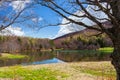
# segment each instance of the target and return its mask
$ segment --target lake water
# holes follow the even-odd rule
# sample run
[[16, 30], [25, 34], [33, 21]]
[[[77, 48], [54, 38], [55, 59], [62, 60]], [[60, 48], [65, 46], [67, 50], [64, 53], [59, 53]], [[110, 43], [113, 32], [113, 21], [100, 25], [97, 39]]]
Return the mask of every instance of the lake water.
[[103, 53], [99, 53], [96, 51], [79, 51], [76, 50], [72, 51], [63, 51], [47, 52], [28, 52], [22, 53], [29, 56], [29, 58], [21, 59], [14, 59], [4, 60], [0, 60], [0, 66], [5, 66], [20, 65], [30, 65], [45, 64], [57, 63], [72, 62], [87, 61], [104, 61], [108, 60], [106, 61], [110, 60], [109, 55], [110, 54]]
[[60, 60], [57, 58], [54, 58], [50, 59], [39, 61], [34, 62], [22, 63], [22, 65], [32, 65], [30, 64], [34, 65], [41, 64], [45, 64], [58, 63], [63, 63], [65, 61]]

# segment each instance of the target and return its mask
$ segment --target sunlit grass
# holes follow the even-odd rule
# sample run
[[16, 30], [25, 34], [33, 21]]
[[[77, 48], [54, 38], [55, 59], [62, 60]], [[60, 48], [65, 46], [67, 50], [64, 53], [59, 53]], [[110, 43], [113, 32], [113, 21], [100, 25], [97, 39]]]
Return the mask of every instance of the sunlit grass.
[[21, 59], [29, 56], [26, 55], [14, 54], [2, 53], [0, 57], [0, 59]]
[[108, 70], [104, 70], [98, 69], [100, 70], [86, 68], [81, 68], [80, 71], [84, 73], [92, 74], [93, 75], [98, 76], [111, 77], [115, 77], [115, 71], [111, 69], [112, 70], [106, 71]]
[[102, 62], [90, 62], [86, 63], [88, 62], [83, 63], [85, 62], [81, 63], [81, 65], [72, 65], [72, 67], [78, 71], [82, 72], [83, 73], [89, 74], [95, 76], [99, 76], [108, 78], [112, 78], [109, 80], [115, 80], [116, 74], [116, 72], [114, 68], [111, 64], [112, 63]]
[[[115, 76], [116, 76], [114, 67], [113, 67], [110, 62], [106, 61], [104, 62], [81, 62], [65, 64], [59, 64], [43, 65], [39, 65], [23, 66], [19, 66], [5, 67], [1, 67], [0, 70], [0, 80], [5, 80], [3, 79], [8, 80], [76, 80], [77, 77], [77, 80], [88, 80], [92, 78], [96, 80], [115, 80]], [[81, 76], [86, 78], [84, 79], [81, 79]], [[101, 77], [103, 78], [105, 79], [101, 79]], [[87, 79], [86, 79], [87, 77], [89, 78]], [[70, 79], [71, 78], [73, 79]]]
[[113, 47], [105, 47], [103, 48], [99, 48], [99, 51], [107, 53], [112, 53], [114, 49]]
[[13, 67], [5, 68], [1, 68], [0, 71], [0, 78], [8, 78], [17, 80], [21, 79], [19, 80], [59, 80], [57, 78], [58, 76], [62, 78], [68, 77], [68, 75], [66, 75], [66, 74], [56, 70], [51, 70], [46, 68], [34, 69], [24, 68], [20, 66], [15, 66]]

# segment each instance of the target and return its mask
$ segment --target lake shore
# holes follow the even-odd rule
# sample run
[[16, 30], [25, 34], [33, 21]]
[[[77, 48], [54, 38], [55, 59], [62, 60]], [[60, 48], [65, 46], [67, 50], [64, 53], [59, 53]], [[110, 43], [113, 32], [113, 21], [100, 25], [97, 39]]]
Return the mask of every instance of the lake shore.
[[[80, 62], [64, 63], [59, 63], [49, 64], [33, 65], [23, 66], [19, 66], [20, 70], [21, 68], [24, 69], [36, 70], [43, 69], [48, 69], [49, 72], [49, 70], [52, 71], [50, 76], [52, 75], [52, 76], [54, 75], [55, 78], [54, 79], [52, 78], [53, 79], [46, 78], [45, 80], [115, 80], [115, 71], [113, 67], [110, 62], [111, 61], [102, 61], [100, 62]], [[16, 68], [17, 69], [18, 67], [11, 66], [13, 67], [2, 67], [0, 68], [0, 72], [3, 71], [4, 73], [4, 69], [6, 71], [12, 68], [14, 72], [15, 71], [17, 72]], [[12, 79], [8, 77], [9, 78], [1, 78], [0, 80], [12, 80], [14, 78], [17, 80], [24, 80], [26, 79], [22, 79], [18, 77], [18, 74], [17, 77], [12, 77]], [[57, 71], [57, 74], [52, 74], [55, 72], [53, 71]], [[45, 76], [44, 73], [43, 75]], [[38, 79], [33, 79], [36, 80]], [[14, 76], [16, 76], [15, 74]]]

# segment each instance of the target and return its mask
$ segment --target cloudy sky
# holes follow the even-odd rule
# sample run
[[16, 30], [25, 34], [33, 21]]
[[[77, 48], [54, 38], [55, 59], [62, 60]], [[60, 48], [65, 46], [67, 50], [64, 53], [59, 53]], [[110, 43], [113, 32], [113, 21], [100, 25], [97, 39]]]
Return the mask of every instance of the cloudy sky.
[[[81, 30], [85, 29], [84, 27], [73, 24], [69, 24], [67, 25], [55, 26], [51, 26], [43, 28], [36, 30], [33, 28], [29, 28], [23, 25], [22, 26], [20, 25], [12, 25], [1, 32], [0, 34], [7, 35], [10, 33], [12, 35], [22, 36], [26, 36], [38, 38], [53, 38], [61, 36], [65, 34]], [[57, 21], [61, 21], [61, 23], [66, 23], [67, 21], [66, 19], [62, 18], [58, 18], [58, 14], [57, 16], [54, 12], [47, 8], [38, 6], [39, 7], [36, 7], [32, 10], [39, 16], [36, 18], [32, 18], [32, 21], [35, 22], [41, 22], [47, 19], [47, 21], [45, 22], [56, 23]], [[25, 0], [27, 1], [15, 1], [10, 4], [10, 5], [15, 12], [16, 10], [16, 12], [20, 10], [21, 9], [23, 9], [26, 5], [30, 3], [30, 0]], [[91, 7], [93, 8], [97, 8], [94, 6], [88, 6], [87, 9], [92, 15], [99, 16], [100, 18], [107, 17], [104, 13], [100, 12], [97, 12], [97, 13], [92, 10]], [[89, 25], [93, 25], [95, 24], [86, 18], [80, 18], [78, 19], [72, 16], [70, 16], [68, 17], [77, 21], [81, 21]], [[77, 11], [73, 14], [78, 14], [80, 15], [85, 14], [79, 11]]]

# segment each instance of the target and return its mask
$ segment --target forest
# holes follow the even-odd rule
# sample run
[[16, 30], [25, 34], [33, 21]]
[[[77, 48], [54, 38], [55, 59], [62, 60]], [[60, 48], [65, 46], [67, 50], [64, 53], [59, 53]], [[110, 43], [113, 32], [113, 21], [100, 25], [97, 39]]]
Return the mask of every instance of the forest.
[[0, 45], [1, 43], [0, 47], [0, 51], [2, 52], [6, 52], [9, 53], [7, 52], [11, 53], [15, 52], [28, 51], [28, 50], [33, 51], [38, 50], [36, 51], [45, 50], [51, 49], [50, 48], [49, 40], [50, 41], [49, 39], [39, 39], [35, 38], [25, 37], [11, 36], [0, 36]]
[[[112, 43], [108, 36], [105, 34], [97, 35], [96, 37], [97, 32], [93, 30], [86, 29], [81, 31], [80, 31], [67, 34], [57, 38], [53, 39], [49, 39], [35, 38], [26, 37], [10, 36], [0, 36], [0, 51], [3, 52], [7, 52], [11, 53], [13, 52], [30, 51], [35, 51], [52, 50], [58, 49], [71, 50], [83, 50], [87, 49], [88, 50], [94, 50], [104, 47], [112, 47], [113, 44]], [[91, 35], [96, 35], [94, 36]]]
[[53, 40], [56, 48], [59, 49], [75, 50], [86, 50], [84, 49], [90, 50], [94, 50], [104, 47], [112, 47], [113, 45], [109, 37], [105, 34], [96, 35], [100, 32], [94, 30], [86, 29], [81, 31], [80, 31], [67, 34], [57, 38]]

